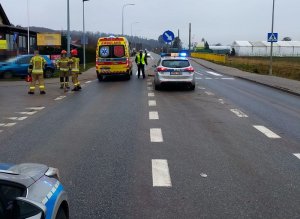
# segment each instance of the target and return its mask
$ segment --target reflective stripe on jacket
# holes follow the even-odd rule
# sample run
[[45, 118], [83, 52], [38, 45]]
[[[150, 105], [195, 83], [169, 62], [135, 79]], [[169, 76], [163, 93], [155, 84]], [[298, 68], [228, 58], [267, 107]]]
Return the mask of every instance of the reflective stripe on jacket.
[[35, 55], [37, 56], [33, 56], [30, 61], [30, 65], [32, 65], [32, 73], [35, 74], [43, 74], [44, 65], [46, 64], [46, 60], [41, 56], [39, 55]]
[[72, 72], [78, 73], [80, 71], [79, 66], [80, 59], [75, 57], [73, 57], [71, 58], [72, 62], [71, 67]]
[[60, 59], [59, 58], [58, 64], [60, 72], [61, 71], [69, 71], [70, 69], [70, 59], [65, 57], [64, 57]]
[[143, 52], [142, 57], [140, 57], [140, 53], [138, 53], [136, 57], [137, 58], [137, 62], [136, 60], [137, 64], [141, 64], [145, 65], [145, 55]]

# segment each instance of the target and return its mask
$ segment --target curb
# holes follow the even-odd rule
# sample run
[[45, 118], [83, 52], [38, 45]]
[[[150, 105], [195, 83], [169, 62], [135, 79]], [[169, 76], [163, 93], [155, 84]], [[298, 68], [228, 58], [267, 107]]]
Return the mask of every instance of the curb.
[[231, 75], [221, 72], [218, 71], [203, 64], [199, 62], [194, 59], [191, 59], [195, 62], [201, 66], [219, 73], [225, 74], [225, 75], [240, 79], [255, 83], [268, 87], [285, 92], [296, 96], [300, 96], [300, 93], [295, 92], [286, 88], [274, 85], [268, 84], [261, 82], [259, 82], [255, 80], [240, 76], [235, 76]]

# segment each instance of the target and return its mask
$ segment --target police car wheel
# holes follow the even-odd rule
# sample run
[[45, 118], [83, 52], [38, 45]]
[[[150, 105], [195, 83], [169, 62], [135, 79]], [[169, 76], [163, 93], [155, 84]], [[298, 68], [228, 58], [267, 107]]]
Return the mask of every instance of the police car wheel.
[[190, 90], [195, 90], [195, 85], [191, 85], [190, 88]]
[[157, 84], [155, 84], [155, 90], [160, 90], [161, 88], [161, 86]]
[[65, 212], [62, 207], [60, 207], [55, 218], [56, 219], [67, 219], [66, 213]]

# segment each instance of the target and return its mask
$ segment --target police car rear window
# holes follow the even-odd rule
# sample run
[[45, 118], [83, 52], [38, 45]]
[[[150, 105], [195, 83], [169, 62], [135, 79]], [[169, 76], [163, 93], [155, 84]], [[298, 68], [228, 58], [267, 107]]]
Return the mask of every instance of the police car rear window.
[[190, 65], [188, 60], [164, 60], [162, 61], [162, 65], [163, 67], [174, 68], [182, 68], [189, 67]]
[[99, 56], [102, 58], [120, 58], [125, 56], [125, 49], [123, 45], [106, 45], [104, 46], [100, 46], [99, 52]]

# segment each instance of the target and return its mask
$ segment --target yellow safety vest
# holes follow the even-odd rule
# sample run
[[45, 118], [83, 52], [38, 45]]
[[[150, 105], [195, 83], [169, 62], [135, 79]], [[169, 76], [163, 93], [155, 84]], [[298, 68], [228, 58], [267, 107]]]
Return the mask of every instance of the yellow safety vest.
[[70, 69], [70, 59], [66, 57], [62, 57], [64, 58], [59, 59], [58, 64], [60, 72], [61, 71], [69, 71]]
[[30, 61], [30, 65], [32, 65], [32, 74], [43, 74], [44, 64], [45, 66], [46, 61], [42, 56], [38, 55], [34, 56], [33, 56]]
[[145, 55], [143, 52], [142, 57], [140, 57], [140, 53], [138, 53], [137, 56], [137, 64], [141, 64], [145, 65]]
[[77, 73], [79, 73], [80, 69], [79, 70], [79, 65], [80, 59], [75, 57], [74, 57], [71, 58], [72, 62], [71, 67], [72, 72]]

